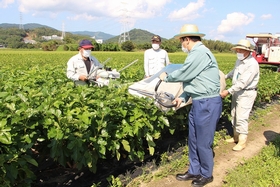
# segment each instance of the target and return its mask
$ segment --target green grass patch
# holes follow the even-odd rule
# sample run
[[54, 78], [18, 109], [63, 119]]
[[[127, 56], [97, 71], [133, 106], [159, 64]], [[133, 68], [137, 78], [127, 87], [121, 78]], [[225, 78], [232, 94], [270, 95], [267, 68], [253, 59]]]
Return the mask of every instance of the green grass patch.
[[252, 158], [241, 164], [232, 170], [231, 169], [225, 179], [225, 184], [222, 186], [229, 187], [243, 186], [250, 187], [261, 187], [268, 186], [273, 187], [280, 186], [279, 166], [280, 164], [280, 135], [278, 135], [276, 139], [270, 143], [267, 147], [263, 148], [259, 155]]

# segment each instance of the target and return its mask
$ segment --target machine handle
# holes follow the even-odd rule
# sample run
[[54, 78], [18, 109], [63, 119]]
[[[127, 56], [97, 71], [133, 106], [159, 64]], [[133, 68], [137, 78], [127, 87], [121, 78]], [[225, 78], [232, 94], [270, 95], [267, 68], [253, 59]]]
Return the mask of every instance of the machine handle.
[[167, 99], [168, 97], [171, 98], [170, 95], [169, 96], [166, 92], [165, 94], [167, 95], [166, 99], [162, 98], [159, 97], [157, 92], [158, 88], [160, 85], [162, 81], [160, 78], [155, 87], [155, 98], [156, 102], [157, 102], [161, 105], [167, 108], [177, 107], [175, 106], [177, 106], [176, 102], [174, 105], [172, 102], [173, 101], [169, 99], [169, 100]]

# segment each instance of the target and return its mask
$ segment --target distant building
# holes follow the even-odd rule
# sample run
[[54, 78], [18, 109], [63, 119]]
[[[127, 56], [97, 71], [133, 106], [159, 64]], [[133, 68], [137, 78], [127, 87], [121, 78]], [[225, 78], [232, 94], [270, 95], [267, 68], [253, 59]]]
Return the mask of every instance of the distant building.
[[61, 36], [53, 35], [51, 36], [42, 36], [42, 39], [47, 40], [63, 40], [63, 37]]
[[42, 36], [42, 39], [47, 40], [51, 40], [51, 36]]
[[96, 39], [94, 35], [93, 37], [90, 37], [96, 41], [96, 43], [102, 44], [103, 43], [103, 39]]
[[102, 44], [103, 43], [103, 39], [96, 39], [96, 41], [95, 39], [96, 43]]
[[32, 44], [36, 44], [37, 42], [35, 40], [31, 40], [24, 38], [24, 43], [28, 44], [28, 43]]
[[5, 46], [1, 44], [0, 43], [0, 48], [5, 48]]

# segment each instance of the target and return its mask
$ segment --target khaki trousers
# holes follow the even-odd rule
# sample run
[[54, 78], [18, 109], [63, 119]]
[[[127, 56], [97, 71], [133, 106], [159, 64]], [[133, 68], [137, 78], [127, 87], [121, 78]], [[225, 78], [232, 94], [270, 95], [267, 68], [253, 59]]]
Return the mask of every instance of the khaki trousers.
[[248, 134], [248, 121], [251, 109], [252, 109], [255, 99], [257, 95], [257, 91], [255, 90], [242, 90], [238, 92], [237, 92], [232, 95], [231, 110], [231, 114], [232, 120], [231, 120], [233, 128], [237, 130], [235, 131], [241, 134]]

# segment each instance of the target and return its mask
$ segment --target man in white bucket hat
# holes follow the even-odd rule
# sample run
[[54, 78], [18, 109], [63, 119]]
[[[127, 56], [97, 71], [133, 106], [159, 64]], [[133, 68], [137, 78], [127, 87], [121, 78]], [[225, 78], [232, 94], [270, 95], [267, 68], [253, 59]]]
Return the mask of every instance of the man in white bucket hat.
[[225, 90], [220, 94], [223, 98], [230, 94], [232, 95], [231, 110], [232, 123], [233, 131], [233, 137], [225, 141], [232, 143], [238, 143], [233, 148], [234, 151], [239, 151], [243, 150], [246, 146], [246, 142], [248, 133], [248, 121], [249, 115], [254, 103], [255, 99], [257, 95], [257, 86], [259, 79], [259, 67], [258, 63], [255, 59], [251, 54], [252, 51], [250, 42], [242, 38], [236, 46], [231, 49], [236, 51], [237, 57], [234, 69], [227, 74], [224, 78], [232, 78], [232, 86], [226, 90]]
[[222, 110], [222, 99], [220, 95], [220, 80], [218, 64], [214, 56], [211, 52], [201, 41], [201, 38], [206, 34], [200, 33], [196, 25], [186, 24], [181, 29], [179, 34], [175, 35], [175, 38], [180, 39], [182, 46], [182, 50], [188, 54], [182, 68], [169, 74], [161, 73], [160, 79], [167, 82], [183, 82], [183, 86], [184, 92], [179, 97], [174, 100], [179, 107], [182, 102], [186, 102], [191, 96], [192, 100], [192, 104], [190, 112], [188, 116], [189, 120], [188, 121], [189, 132], [188, 136], [189, 162], [190, 162], [188, 171], [183, 174], [177, 174], [176, 179], [181, 181], [192, 180], [192, 186], [198, 187], [203, 186], [213, 181], [213, 169], [214, 163], [212, 145], [214, 139], [214, 135], [218, 121], [219, 121]]

